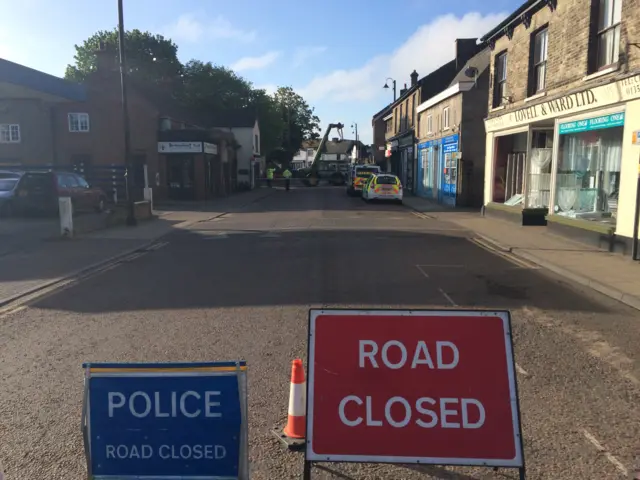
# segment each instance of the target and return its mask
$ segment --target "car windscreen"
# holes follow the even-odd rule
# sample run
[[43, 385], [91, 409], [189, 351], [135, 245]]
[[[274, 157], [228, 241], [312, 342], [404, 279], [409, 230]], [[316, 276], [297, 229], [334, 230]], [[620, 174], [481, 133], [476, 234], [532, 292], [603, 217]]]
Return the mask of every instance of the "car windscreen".
[[396, 185], [397, 181], [396, 177], [390, 176], [378, 176], [376, 182], [380, 185]]
[[16, 185], [20, 178], [20, 175], [8, 173], [0, 173], [0, 191], [12, 191]]

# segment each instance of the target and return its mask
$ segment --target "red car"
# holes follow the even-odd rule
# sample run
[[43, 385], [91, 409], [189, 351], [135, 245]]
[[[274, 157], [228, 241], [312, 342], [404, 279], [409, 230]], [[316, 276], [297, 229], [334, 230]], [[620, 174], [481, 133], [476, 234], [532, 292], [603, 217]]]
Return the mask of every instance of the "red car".
[[25, 171], [20, 173], [20, 178], [14, 190], [12, 211], [18, 213], [36, 211], [50, 213], [58, 213], [58, 197], [70, 197], [75, 212], [84, 211], [90, 211], [103, 212], [106, 206], [107, 198], [102, 189], [90, 186], [81, 175], [70, 172], [51, 172]]

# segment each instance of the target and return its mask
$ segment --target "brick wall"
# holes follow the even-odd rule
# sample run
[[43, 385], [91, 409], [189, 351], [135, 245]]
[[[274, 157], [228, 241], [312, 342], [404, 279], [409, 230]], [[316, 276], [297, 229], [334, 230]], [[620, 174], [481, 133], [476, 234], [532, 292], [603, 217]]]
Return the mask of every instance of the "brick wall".
[[486, 145], [483, 119], [487, 116], [487, 100], [489, 92], [489, 74], [486, 70], [478, 79], [475, 87], [462, 94], [462, 114], [460, 134], [461, 133], [462, 169], [465, 180], [465, 202], [467, 206], [479, 207], [483, 205], [484, 195], [485, 153]]
[[[491, 89], [495, 75], [495, 60], [497, 55], [504, 51], [508, 51], [507, 78], [507, 90], [506, 95], [512, 97], [512, 102], [501, 109], [490, 112], [490, 116], [501, 115], [507, 110], [520, 108], [525, 105], [524, 99], [529, 95], [529, 70], [532, 34], [545, 25], [548, 25], [548, 48], [546, 82], [546, 98], [553, 97], [573, 89], [584, 89], [610, 81], [613, 77], [640, 68], [640, 49], [627, 44], [640, 41], [640, 0], [623, 0], [623, 5], [620, 47], [621, 59], [619, 69], [609, 74], [586, 79], [584, 77], [591, 73], [588, 59], [592, 0], [559, 0], [555, 12], [546, 5], [533, 14], [529, 28], [521, 22], [515, 26], [511, 40], [504, 32], [496, 41], [491, 56]], [[493, 103], [493, 90], [489, 96], [490, 111]]]
[[[446, 99], [439, 103], [427, 109], [420, 113], [419, 124], [419, 132], [415, 135], [419, 138], [419, 142], [427, 141], [432, 139], [450, 135], [456, 132], [452, 128], [460, 125], [462, 117], [462, 95], [456, 95]], [[443, 122], [443, 112], [445, 108], [449, 108], [449, 128], [445, 129]], [[432, 116], [432, 132], [428, 133], [428, 124], [427, 117]]]
[[3, 99], [0, 111], [0, 124], [18, 124], [20, 128], [20, 143], [0, 143], [0, 166], [13, 164], [40, 165], [54, 164], [55, 160], [55, 145], [52, 130], [51, 104], [42, 100], [34, 99]]

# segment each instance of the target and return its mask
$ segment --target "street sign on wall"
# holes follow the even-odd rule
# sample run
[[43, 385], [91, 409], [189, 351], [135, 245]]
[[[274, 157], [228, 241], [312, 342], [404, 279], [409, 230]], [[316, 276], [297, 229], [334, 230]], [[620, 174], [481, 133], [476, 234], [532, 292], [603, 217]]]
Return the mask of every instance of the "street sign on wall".
[[83, 431], [90, 479], [178, 478], [185, 479], [218, 478], [242, 480], [248, 478], [246, 368], [246, 362], [223, 362], [219, 363], [173, 364], [85, 364], [85, 394], [83, 414]]
[[477, 465], [520, 468], [523, 479], [524, 465], [509, 312], [502, 311], [458, 311], [332, 310], [310, 310], [309, 337], [307, 435], [306, 460], [311, 461], [413, 463], [451, 465]]

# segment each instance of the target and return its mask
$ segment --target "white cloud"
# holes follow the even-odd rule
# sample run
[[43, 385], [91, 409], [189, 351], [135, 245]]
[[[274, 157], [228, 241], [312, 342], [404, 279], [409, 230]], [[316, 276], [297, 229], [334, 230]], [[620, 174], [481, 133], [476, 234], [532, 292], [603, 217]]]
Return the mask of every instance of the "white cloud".
[[244, 57], [240, 59], [231, 65], [231, 69], [238, 72], [242, 71], [260, 69], [264, 68], [276, 61], [281, 54], [281, 52], [277, 51], [270, 51], [261, 56], [253, 57]]
[[228, 19], [220, 15], [212, 19], [207, 19], [200, 15], [190, 14], [183, 14], [178, 18], [174, 24], [167, 26], [164, 30], [171, 39], [178, 42], [180, 41], [194, 43], [205, 40], [213, 40], [218, 39], [233, 40], [248, 43], [254, 41], [257, 36], [257, 32], [253, 30], [244, 30], [234, 26]]
[[315, 101], [326, 99], [337, 101], [355, 100], [360, 101], [370, 100], [379, 95], [387, 77], [396, 78], [398, 91], [402, 88], [404, 82], [410, 82], [409, 74], [415, 69], [422, 77], [454, 58], [454, 42], [456, 38], [469, 38], [480, 37], [489, 31], [505, 18], [508, 13], [499, 13], [484, 15], [474, 12], [460, 17], [451, 14], [439, 17], [432, 22], [422, 26], [392, 53], [382, 54], [372, 58], [358, 68], [338, 70], [316, 77], [299, 92], [307, 101]]
[[295, 68], [299, 67], [312, 57], [319, 55], [323, 53], [327, 50], [327, 46], [309, 46], [305, 47], [298, 47], [294, 53], [292, 66]]

